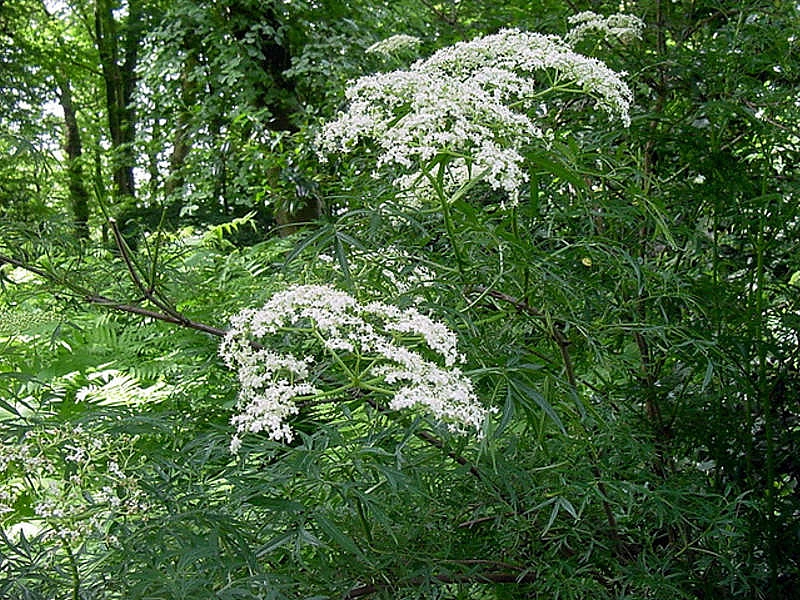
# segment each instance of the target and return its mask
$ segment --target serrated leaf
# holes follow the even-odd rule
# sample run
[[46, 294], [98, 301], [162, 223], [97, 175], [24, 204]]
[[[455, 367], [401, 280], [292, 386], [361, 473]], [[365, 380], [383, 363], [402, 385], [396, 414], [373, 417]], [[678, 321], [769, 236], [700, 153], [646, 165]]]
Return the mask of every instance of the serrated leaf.
[[335, 236], [335, 254], [343, 275], [345, 283], [348, 289], [353, 289], [353, 281], [345, 248], [339, 235]]
[[331, 226], [321, 227], [321, 228], [298, 243], [287, 256], [284, 261], [283, 270], [286, 271], [293, 260], [299, 256], [304, 251], [318, 241], [332, 234], [332, 230]]
[[559, 505], [567, 511], [573, 518], [577, 520], [579, 518], [577, 512], [571, 502], [567, 499], [563, 497], [559, 497], [557, 501]]
[[549, 519], [541, 534], [543, 538], [552, 526], [558, 514], [560, 506], [559, 502], [555, 501], [553, 505]]
[[701, 391], [705, 391], [710, 383], [714, 372], [714, 365], [710, 360], [707, 365], [703, 380], [701, 386]]
[[501, 419], [495, 432], [495, 437], [500, 437], [503, 432], [513, 418], [515, 411], [511, 388], [510, 385], [506, 391], [506, 398], [505, 400]]

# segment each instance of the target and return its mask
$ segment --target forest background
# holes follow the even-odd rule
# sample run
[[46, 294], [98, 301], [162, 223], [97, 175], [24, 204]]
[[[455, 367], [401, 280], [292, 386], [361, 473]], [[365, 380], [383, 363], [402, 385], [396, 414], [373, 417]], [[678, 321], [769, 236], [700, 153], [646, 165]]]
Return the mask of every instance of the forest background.
[[[800, 370], [800, 178], [800, 3], [775, 0], [512, 1], [139, 0], [0, 1], [0, 598], [100, 598], [790, 598], [800, 579]], [[505, 28], [553, 35], [622, 76], [633, 96], [624, 119], [599, 111], [601, 79], [576, 84], [551, 65], [536, 73], [545, 90], [523, 99], [536, 135], [512, 147], [523, 157], [512, 200], [476, 157], [446, 148], [427, 156], [413, 185], [397, 190], [407, 165], [377, 162], [389, 151], [378, 138], [327, 152], [322, 131], [354, 106], [353, 80], [371, 73], [390, 73], [458, 42], [495, 34]], [[365, 358], [283, 329], [270, 342], [317, 356], [310, 383], [334, 389], [286, 413], [292, 439], [235, 428], [244, 382], [218, 352], [233, 315], [300, 289], [328, 285], [329, 295], [417, 310], [458, 336], [459, 371], [485, 411], [478, 429], [464, 436], [423, 405], [392, 411], [391, 394], [352, 369]], [[569, 37], [577, 14], [633, 14], [645, 24], [639, 35]], [[394, 330], [392, 341], [439, 360], [423, 332]], [[392, 46], [373, 46], [397, 33], [416, 37]], [[519, 138], [491, 123], [500, 145]]]

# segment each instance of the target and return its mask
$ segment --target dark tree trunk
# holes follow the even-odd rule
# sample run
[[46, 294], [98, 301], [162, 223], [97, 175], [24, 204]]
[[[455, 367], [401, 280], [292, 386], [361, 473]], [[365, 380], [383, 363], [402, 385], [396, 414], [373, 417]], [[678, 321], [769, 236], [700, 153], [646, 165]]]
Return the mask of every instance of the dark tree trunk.
[[73, 103], [69, 80], [63, 79], [59, 83], [59, 99], [64, 114], [65, 132], [64, 150], [66, 155], [69, 196], [74, 218], [76, 236], [80, 239], [88, 239], [90, 235], [88, 224], [89, 216], [89, 194], [83, 178], [82, 155], [82, 146], [80, 132]]
[[[135, 137], [135, 114], [132, 103], [132, 99], [136, 84], [136, 75], [135, 70], [141, 34], [141, 7], [138, 0], [131, 0], [128, 4], [128, 14], [124, 29], [124, 38], [119, 37], [119, 28], [112, 11], [113, 6], [110, 0], [96, 0], [95, 11], [95, 36], [105, 85], [109, 132], [112, 144], [113, 160], [114, 195], [118, 202], [135, 196], [134, 170], [135, 160], [133, 145]], [[120, 38], [123, 42], [122, 51], [125, 62], [120, 63]]]
[[[277, 35], [258, 37], [258, 48], [261, 59], [257, 61], [260, 69], [269, 76], [273, 86], [266, 86], [253, 98], [255, 108], [267, 108], [272, 115], [267, 127], [276, 131], [297, 131], [297, 126], [292, 121], [292, 115], [297, 109], [294, 82], [285, 76], [284, 72], [292, 66], [292, 56], [285, 40], [280, 42]], [[252, 23], [261, 23], [267, 25], [275, 32], [279, 32], [283, 26], [271, 3], [257, 3], [241, 1], [232, 3], [226, 7], [226, 18], [230, 21], [232, 33], [237, 40], [242, 40], [252, 33], [251, 29]]]

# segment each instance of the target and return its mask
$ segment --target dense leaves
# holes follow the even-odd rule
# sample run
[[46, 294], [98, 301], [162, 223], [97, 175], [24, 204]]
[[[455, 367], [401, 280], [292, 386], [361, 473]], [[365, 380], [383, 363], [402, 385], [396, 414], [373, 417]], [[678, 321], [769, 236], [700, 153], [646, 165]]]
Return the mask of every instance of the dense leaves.
[[[798, 98], [800, 9], [793, 3], [640, 0], [621, 7], [644, 21], [642, 36], [568, 35], [571, 64], [608, 65], [632, 91], [629, 128], [607, 118], [590, 97], [606, 80], [572, 78], [552, 60], [524, 74], [525, 87], [498, 64], [447, 63], [438, 81], [396, 98], [400, 75], [426, 69], [416, 58], [449, 56], [447, 47], [462, 40], [498, 40], [503, 27], [560, 36], [593, 17], [569, 18], [589, 8], [609, 16], [620, 3], [557, 2], [437, 2], [73, 1], [0, 0], [0, 427], [0, 597], [7, 598], [789, 598], [800, 577], [799, 439], [800, 433], [800, 252]], [[364, 306], [394, 306], [406, 316], [421, 313], [458, 334], [459, 369], [488, 415], [477, 436], [454, 432], [421, 403], [395, 411], [375, 376], [385, 357], [372, 346], [348, 350], [329, 326], [303, 318], [251, 336], [239, 353], [249, 360], [264, 348], [315, 359], [303, 378], [323, 393], [296, 397], [287, 440], [248, 428], [231, 454], [243, 384], [218, 353], [232, 316], [320, 286], [332, 286]], [[426, 360], [441, 360], [419, 320], [403, 329], [367, 310], [361, 333], [380, 324], [384, 349], [411, 348]], [[384, 81], [380, 129], [360, 130], [347, 145], [324, 144], [325, 134], [355, 114], [349, 136], [376, 116], [368, 81]], [[515, 181], [495, 186], [492, 154], [477, 141], [514, 151]], [[491, 96], [492, 117], [474, 121], [482, 106], [459, 97], [427, 98], [445, 85]], [[498, 110], [511, 103], [541, 136], [505, 127]], [[420, 40], [387, 55], [365, 50], [397, 32]], [[382, 158], [402, 145], [420, 149], [412, 165]], [[273, 387], [298, 371], [261, 368]], [[469, 141], [451, 137], [453, 123], [471, 127]], [[434, 115], [415, 129], [408, 117]]]

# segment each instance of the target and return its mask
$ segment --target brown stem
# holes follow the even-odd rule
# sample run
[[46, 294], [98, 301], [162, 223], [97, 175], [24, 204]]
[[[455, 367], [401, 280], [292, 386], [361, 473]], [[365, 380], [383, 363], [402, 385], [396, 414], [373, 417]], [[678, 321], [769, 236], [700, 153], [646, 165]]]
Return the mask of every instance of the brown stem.
[[652, 360], [650, 348], [646, 338], [638, 331], [634, 333], [635, 340], [640, 354], [641, 368], [640, 381], [645, 391], [645, 407], [648, 417], [660, 432], [664, 431], [660, 408], [654, 397], [655, 376], [653, 372]]
[[565, 370], [567, 380], [575, 393], [577, 393], [578, 383], [574, 368], [574, 365], [569, 352], [569, 347], [571, 343], [561, 329], [559, 325], [555, 324], [552, 329], [552, 336], [558, 347], [561, 355]]
[[[499, 291], [486, 289], [479, 286], [474, 290], [495, 299], [500, 300], [515, 307], [519, 311], [544, 321], [546, 318], [543, 312], [523, 301]], [[572, 365], [572, 362], [567, 352], [566, 357], [565, 368], [568, 379], [573, 386], [578, 382], [590, 389], [597, 394], [602, 395], [602, 391], [595, 385], [588, 381], [577, 376]], [[566, 353], [561, 348], [566, 348], [564, 344], [569, 345], [569, 342], [565, 339], [562, 330], [558, 329], [550, 334], [559, 347], [563, 362]], [[556, 366], [557, 364], [553, 359], [533, 349], [527, 349], [531, 354], [551, 365]], [[612, 408], [616, 409], [618, 408], [611, 403]]]
[[152, 293], [142, 282], [137, 269], [130, 254], [128, 245], [124, 239], [114, 218], [109, 218], [108, 221], [115, 239], [115, 243], [126, 266], [129, 276], [136, 287], [140, 290], [143, 295], [149, 299], [149, 295]]
[[41, 277], [51, 281], [53, 280], [52, 276], [45, 271], [14, 258], [0, 255], [0, 264], [9, 264], [16, 267], [21, 268]]
[[138, 315], [196, 330], [201, 331], [220, 337], [226, 335], [226, 330], [218, 328], [199, 322], [189, 319], [182, 315], [177, 317], [170, 314], [162, 313], [148, 309], [135, 305], [119, 302], [103, 296], [89, 295], [82, 298], [87, 302], [119, 311]]
[[[485, 481], [485, 477], [476, 466], [472, 464], [464, 457], [450, 450], [445, 448], [443, 441], [426, 431], [415, 431], [414, 435], [429, 444], [444, 451], [446, 455], [454, 461], [462, 466], [468, 467], [471, 474], [481, 481]], [[379, 404], [369, 397], [364, 397], [365, 401], [374, 409], [382, 414], [391, 416], [391, 411], [387, 408]]]
[[[577, 396], [578, 384], [578, 379], [575, 373], [574, 365], [569, 350], [571, 343], [562, 330], [560, 324], [556, 323], [551, 326], [550, 333], [551, 337], [558, 347], [562, 360], [567, 380], [573, 392]], [[602, 479], [602, 474], [598, 465], [598, 457], [595, 448], [590, 444], [591, 451], [590, 455], [592, 471], [597, 481], [597, 487], [601, 497], [601, 501], [613, 540], [619, 540], [617, 523], [608, 499], [607, 489]], [[545, 319], [546, 315], [541, 311], [518, 299], [495, 290], [488, 290], [487, 295], [512, 305], [520, 311], [539, 319]], [[584, 428], [589, 431], [586, 423], [582, 421]]]
[[52, 283], [62, 285], [68, 289], [77, 297], [88, 303], [119, 311], [138, 315], [196, 330], [201, 331], [220, 337], [226, 335], [226, 330], [211, 326], [200, 322], [194, 321], [174, 311], [166, 312], [160, 312], [136, 305], [112, 299], [105, 296], [92, 293], [85, 288], [73, 283], [63, 281], [51, 273], [20, 260], [0, 254], [0, 264], [9, 264], [23, 269], [41, 277]]
[[[179, 312], [173, 308], [165, 296], [158, 291], [153, 284], [145, 286], [138, 272], [140, 269], [135, 263], [130, 252], [130, 248], [121, 233], [115, 219], [110, 218], [109, 223], [113, 232], [116, 244], [125, 264], [130, 277], [135, 286], [138, 288], [145, 298], [166, 314], [172, 318], [174, 323], [179, 324], [186, 322], [186, 326], [192, 328], [191, 322]], [[156, 275], [153, 275], [152, 280], [154, 281]]]

